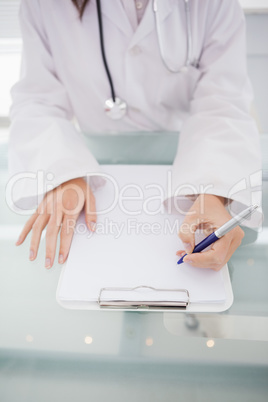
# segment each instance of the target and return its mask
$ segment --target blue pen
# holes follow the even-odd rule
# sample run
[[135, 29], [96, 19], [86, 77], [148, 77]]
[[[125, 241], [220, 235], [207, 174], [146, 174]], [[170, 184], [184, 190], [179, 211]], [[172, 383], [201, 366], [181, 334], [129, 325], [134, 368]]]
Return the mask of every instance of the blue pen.
[[[245, 219], [251, 215], [259, 206], [257, 205], [252, 205], [233, 218], [231, 219], [222, 226], [199, 243], [195, 246], [192, 252], [193, 253], [201, 252], [202, 251], [210, 245], [218, 240], [227, 233], [237, 226]], [[187, 254], [183, 255], [177, 263], [178, 264], [179, 264], [183, 263], [183, 259]]]

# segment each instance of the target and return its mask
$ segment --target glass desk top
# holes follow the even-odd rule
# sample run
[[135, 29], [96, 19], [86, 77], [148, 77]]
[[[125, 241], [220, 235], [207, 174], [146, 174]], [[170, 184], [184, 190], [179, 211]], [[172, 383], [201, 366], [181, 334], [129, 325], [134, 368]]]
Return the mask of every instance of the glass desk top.
[[[264, 160], [263, 203], [265, 217], [263, 229], [257, 234], [248, 230], [241, 246], [232, 257], [229, 266], [234, 295], [234, 303], [227, 312], [219, 314], [203, 314], [103, 311], [77, 311], [65, 310], [57, 304], [55, 296], [61, 268], [57, 263], [50, 271], [44, 269], [44, 242], [43, 238], [37, 260], [33, 262], [28, 261], [29, 239], [21, 247], [15, 247], [14, 243], [27, 217], [19, 216], [10, 211], [5, 204], [4, 190], [7, 179], [7, 147], [6, 138], [3, 134], [0, 138], [1, 167], [0, 235], [0, 401], [44, 401], [48, 399], [60, 401], [87, 400], [134, 401], [186, 400], [191, 401], [268, 401], [268, 220], [268, 136], [261, 135]], [[145, 156], [148, 163], [171, 163], [176, 151], [177, 134], [167, 132], [165, 143], [161, 133], [149, 135], [110, 136], [92, 137], [87, 139], [94, 153], [102, 163], [145, 163]]]

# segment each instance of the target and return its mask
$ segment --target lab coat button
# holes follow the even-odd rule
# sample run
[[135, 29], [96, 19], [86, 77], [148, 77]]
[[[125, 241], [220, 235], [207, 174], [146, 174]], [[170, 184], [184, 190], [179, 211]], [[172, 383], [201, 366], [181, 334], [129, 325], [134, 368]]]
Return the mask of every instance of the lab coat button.
[[142, 51], [140, 47], [139, 46], [135, 46], [131, 48], [130, 51], [132, 55], [140, 55], [138, 54], [142, 53]]

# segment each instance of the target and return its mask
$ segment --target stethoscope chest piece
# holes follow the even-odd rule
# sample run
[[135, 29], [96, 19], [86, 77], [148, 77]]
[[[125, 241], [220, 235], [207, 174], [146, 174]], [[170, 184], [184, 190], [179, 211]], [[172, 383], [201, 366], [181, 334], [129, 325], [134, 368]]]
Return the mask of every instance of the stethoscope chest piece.
[[108, 117], [114, 120], [118, 120], [122, 118], [126, 113], [127, 109], [127, 105], [124, 101], [117, 97], [116, 97], [114, 102], [113, 98], [111, 98], [105, 101], [105, 111]]

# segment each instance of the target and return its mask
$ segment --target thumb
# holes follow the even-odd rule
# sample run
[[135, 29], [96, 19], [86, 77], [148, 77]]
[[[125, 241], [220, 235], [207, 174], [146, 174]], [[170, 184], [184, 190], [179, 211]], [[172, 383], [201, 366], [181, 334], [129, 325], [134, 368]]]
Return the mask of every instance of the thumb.
[[97, 218], [96, 209], [95, 198], [89, 186], [88, 185], [86, 190], [85, 207], [85, 219], [87, 226], [90, 229], [88, 230], [94, 231], [96, 230], [96, 226]]
[[183, 222], [180, 228], [178, 235], [181, 240], [182, 240], [184, 249], [187, 254], [193, 253], [192, 252], [195, 246], [195, 232], [197, 228], [196, 222], [190, 217], [186, 217]]

